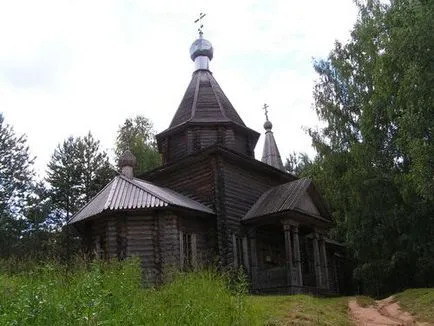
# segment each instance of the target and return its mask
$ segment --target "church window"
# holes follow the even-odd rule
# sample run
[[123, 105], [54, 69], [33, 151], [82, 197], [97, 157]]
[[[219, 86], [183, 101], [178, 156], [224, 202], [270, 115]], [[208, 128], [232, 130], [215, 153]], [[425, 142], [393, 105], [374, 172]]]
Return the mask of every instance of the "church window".
[[95, 254], [98, 259], [104, 259], [108, 258], [107, 237], [107, 225], [105, 224], [102, 224], [95, 226], [101, 229], [97, 230], [99, 234], [96, 236], [94, 246], [95, 244]]
[[187, 233], [180, 231], [180, 249], [181, 255], [180, 254], [181, 265], [182, 270], [190, 270], [197, 267], [197, 257], [196, 238], [196, 234], [192, 233]]
[[[235, 234], [232, 234], [233, 250], [234, 267], [239, 267], [245, 265], [245, 261], [243, 246], [243, 238]], [[247, 268], [247, 265], [243, 267]]]

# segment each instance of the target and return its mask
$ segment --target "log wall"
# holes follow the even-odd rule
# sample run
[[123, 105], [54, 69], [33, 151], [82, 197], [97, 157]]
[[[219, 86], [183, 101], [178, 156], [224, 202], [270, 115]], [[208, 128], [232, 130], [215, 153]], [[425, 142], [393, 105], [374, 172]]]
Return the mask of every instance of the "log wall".
[[139, 258], [144, 272], [145, 282], [154, 283], [157, 278], [157, 268], [155, 258], [156, 260], [154, 249], [154, 218], [151, 216], [129, 216], [126, 221], [127, 230], [126, 235], [127, 239], [126, 243], [127, 247], [127, 257], [137, 257]]
[[236, 232], [240, 232], [241, 223], [240, 223], [241, 219], [264, 192], [272, 187], [289, 181], [279, 174], [272, 175], [262, 172], [253, 171], [225, 159], [223, 169], [224, 173], [225, 197], [224, 204], [226, 209], [228, 228]]
[[139, 257], [144, 273], [145, 279], [150, 283], [160, 283], [165, 272], [176, 269], [179, 263], [179, 243], [178, 220], [177, 216], [169, 212], [161, 212], [147, 216], [131, 216], [126, 219], [127, 233], [127, 257]]
[[186, 131], [182, 131], [182, 132], [177, 133], [169, 137], [167, 152], [168, 153], [163, 153], [169, 163], [177, 160], [187, 155], [188, 154], [187, 145], [187, 140]]
[[147, 180], [154, 182], [160, 186], [167, 187], [191, 198], [212, 207], [214, 203], [213, 174], [212, 167], [209, 160], [205, 159], [193, 162], [185, 168], [176, 170], [166, 171], [147, 177]]
[[[233, 242], [234, 237], [241, 237], [245, 234], [240, 222], [242, 218], [256, 201], [260, 195], [271, 187], [287, 182], [293, 179], [278, 172], [270, 171], [269, 169], [253, 168], [239, 160], [236, 156], [229, 159], [224, 155], [216, 152], [198, 159], [192, 159], [188, 165], [180, 166], [176, 169], [170, 167], [146, 176], [148, 180], [162, 186], [167, 187], [205, 204], [214, 209], [217, 216], [215, 223], [218, 254], [223, 265], [228, 265], [235, 260]], [[240, 137], [230, 129], [219, 128], [221, 129], [209, 129], [210, 139], [217, 136], [226, 146], [230, 146], [244, 153], [249, 145], [244, 137]], [[192, 139], [202, 145], [208, 144], [206, 140], [207, 128], [198, 130], [193, 130]]]
[[105, 259], [123, 259], [127, 257], [139, 257], [146, 284], [157, 284], [161, 282], [165, 275], [179, 269], [180, 265], [180, 232], [195, 234], [196, 261], [198, 266], [205, 266], [213, 263], [216, 252], [216, 242], [215, 219], [211, 216], [191, 216], [184, 212], [179, 216], [170, 211], [162, 211], [136, 216], [127, 216], [120, 214], [113, 216], [102, 217], [89, 223], [90, 229], [91, 248], [98, 258]]
[[161, 267], [162, 273], [169, 272], [172, 270], [177, 269], [179, 265], [179, 242], [180, 244], [179, 238], [178, 217], [173, 214], [163, 214], [158, 214], [159, 228], [159, 245], [161, 252]]

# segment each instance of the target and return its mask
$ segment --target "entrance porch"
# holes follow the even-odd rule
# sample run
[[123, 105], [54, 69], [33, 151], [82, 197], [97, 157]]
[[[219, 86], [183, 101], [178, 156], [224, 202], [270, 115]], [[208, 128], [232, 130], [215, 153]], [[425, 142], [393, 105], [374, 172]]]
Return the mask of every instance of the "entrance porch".
[[323, 230], [304, 225], [289, 218], [283, 218], [279, 223], [252, 227], [248, 234], [250, 258], [250, 271], [252, 283], [252, 292], [263, 293], [310, 293], [320, 295], [331, 295], [339, 293], [339, 257], [334, 246], [339, 245], [331, 243], [325, 238]]
[[249, 270], [252, 282], [252, 292], [306, 293], [304, 292], [327, 295], [339, 293], [340, 287], [339, 278], [343, 245], [326, 239], [325, 234], [333, 224], [331, 215], [322, 197], [309, 179], [300, 179], [274, 187], [262, 194], [243, 218], [243, 222], [248, 231]]

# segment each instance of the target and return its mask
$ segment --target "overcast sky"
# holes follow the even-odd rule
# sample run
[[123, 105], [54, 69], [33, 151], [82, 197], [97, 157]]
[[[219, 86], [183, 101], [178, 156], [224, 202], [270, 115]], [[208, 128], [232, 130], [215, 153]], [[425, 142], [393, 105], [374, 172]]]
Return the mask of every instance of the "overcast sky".
[[336, 39], [346, 41], [358, 13], [351, 0], [216, 1], [74, 0], [0, 0], [0, 110], [18, 134], [26, 133], [32, 153], [37, 156], [36, 167], [40, 175], [44, 175], [45, 167], [56, 145], [71, 135], [82, 136], [90, 130], [108, 152], [112, 153], [117, 128], [126, 118], [141, 114], [152, 120], [158, 133], [167, 128], [179, 104], [191, 77], [194, 65], [189, 56], [189, 47], [197, 36], [197, 27], [192, 23], [201, 11], [206, 11], [204, 35], [214, 45], [214, 57], [209, 67], [222, 88], [248, 127], [262, 133], [256, 149], [256, 158], [260, 158], [262, 152], [264, 113], [261, 109], [265, 101], [270, 107], [270, 118], [282, 159], [295, 150], [315, 154], [303, 127], [313, 127], [318, 124], [312, 105], [312, 88], [316, 77], [312, 67], [313, 58], [325, 58], [331, 50]]

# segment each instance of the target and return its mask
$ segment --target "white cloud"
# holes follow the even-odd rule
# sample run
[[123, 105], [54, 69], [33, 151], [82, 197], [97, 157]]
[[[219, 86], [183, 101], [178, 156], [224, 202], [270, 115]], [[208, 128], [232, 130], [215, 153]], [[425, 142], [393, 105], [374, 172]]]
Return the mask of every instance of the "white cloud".
[[[205, 35], [215, 46], [215, 58], [211, 63], [211, 70], [249, 128], [262, 132], [264, 117], [261, 108], [265, 100], [270, 105], [275, 134], [283, 158], [292, 150], [313, 152], [309, 147], [310, 141], [301, 128], [317, 124], [316, 118], [311, 108], [313, 79], [312, 57], [325, 57], [332, 48], [335, 39], [346, 39], [355, 20], [356, 11], [351, 1], [344, 0], [322, 1], [318, 0], [298, 1], [152, 1], [54, 0], [26, 1], [0, 1], [0, 110], [19, 133], [27, 133], [31, 150], [38, 156], [37, 167], [42, 173], [55, 146], [69, 135], [83, 135], [89, 130], [102, 141], [103, 148], [110, 149], [113, 145], [117, 127], [129, 116], [142, 113], [153, 121], [158, 132], [167, 128], [188, 84], [193, 67], [188, 54], [189, 46], [196, 36], [196, 27], [192, 24], [196, 14], [203, 10], [207, 11]], [[257, 156], [262, 152], [261, 143], [257, 147]]]

